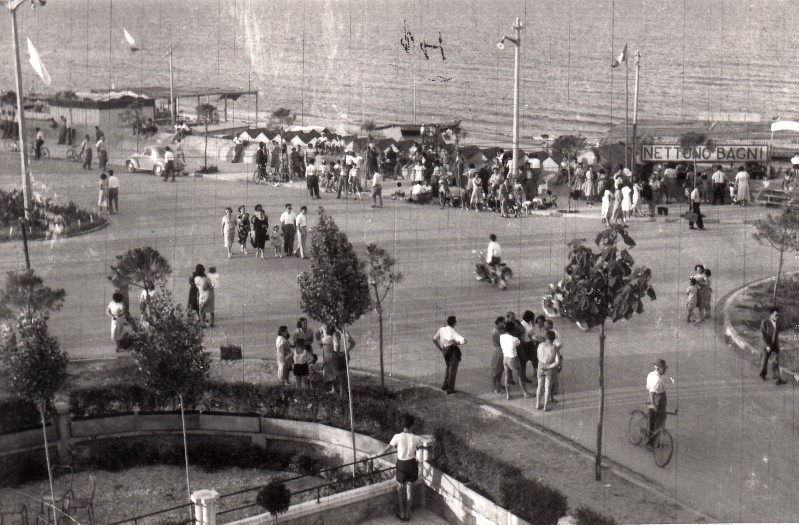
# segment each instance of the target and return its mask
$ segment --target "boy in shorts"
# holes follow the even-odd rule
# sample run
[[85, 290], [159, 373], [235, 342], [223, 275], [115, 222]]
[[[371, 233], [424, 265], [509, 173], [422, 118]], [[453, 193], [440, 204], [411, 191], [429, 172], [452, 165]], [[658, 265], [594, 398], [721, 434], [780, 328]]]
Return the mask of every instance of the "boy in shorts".
[[397, 449], [396, 477], [397, 485], [397, 492], [399, 509], [395, 517], [404, 522], [410, 521], [410, 515], [412, 507], [412, 492], [413, 484], [418, 478], [418, 463], [416, 459], [416, 450], [424, 448], [422, 437], [413, 434], [411, 429], [415, 421], [414, 416], [406, 414], [403, 418], [403, 433], [395, 434], [388, 445], [376, 455], [381, 456], [393, 448]]

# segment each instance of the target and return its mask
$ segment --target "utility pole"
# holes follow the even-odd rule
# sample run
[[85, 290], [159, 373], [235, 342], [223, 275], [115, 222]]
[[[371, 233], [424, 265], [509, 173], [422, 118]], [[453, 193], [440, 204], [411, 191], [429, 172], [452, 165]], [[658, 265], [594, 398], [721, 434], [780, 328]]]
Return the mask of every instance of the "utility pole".
[[[16, 16], [16, 9], [21, 5], [27, 1], [24, 0], [8, 0], [7, 7], [11, 14], [12, 24], [12, 34], [14, 54], [16, 85], [17, 105], [17, 113], [19, 125], [19, 148], [21, 160], [24, 212], [25, 222], [29, 223], [32, 217], [31, 192], [31, 183], [28, 154], [27, 149], [25, 119], [22, 90], [22, 76], [18, 38], [18, 30]], [[25, 248], [27, 254], [27, 242]]]
[[512, 167], [508, 175], [514, 178], [518, 175], [519, 153], [519, 100], [520, 66], [521, 30], [524, 28], [517, 16], [512, 27], [514, 30], [514, 37], [504, 36], [497, 46], [500, 50], [504, 49], [504, 42], [509, 41], [515, 45], [514, 85], [513, 112], [513, 138]]
[[172, 126], [174, 127], [176, 123], [176, 112], [174, 92], [173, 71], [173, 54], [172, 49], [171, 40], [170, 38], [168, 51], [169, 61], [169, 68], [170, 90], [170, 99], [171, 121]]
[[635, 172], [637, 145], [637, 124], [638, 102], [639, 83], [640, 65], [640, 61], [641, 55], [640, 50], [637, 50], [635, 56], [635, 66], [636, 72], [635, 76], [634, 97], [633, 119], [632, 136], [632, 164], [633, 172]]

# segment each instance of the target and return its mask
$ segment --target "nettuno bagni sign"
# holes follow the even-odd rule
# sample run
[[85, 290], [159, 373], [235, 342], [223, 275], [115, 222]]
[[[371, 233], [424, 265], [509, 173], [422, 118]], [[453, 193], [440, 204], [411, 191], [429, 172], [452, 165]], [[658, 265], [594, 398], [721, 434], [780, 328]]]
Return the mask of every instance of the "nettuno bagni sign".
[[711, 146], [699, 146], [692, 148], [684, 148], [679, 145], [642, 145], [641, 158], [642, 162], [679, 162], [683, 161], [712, 162], [767, 162], [769, 146], [765, 144], [740, 144], [718, 143]]

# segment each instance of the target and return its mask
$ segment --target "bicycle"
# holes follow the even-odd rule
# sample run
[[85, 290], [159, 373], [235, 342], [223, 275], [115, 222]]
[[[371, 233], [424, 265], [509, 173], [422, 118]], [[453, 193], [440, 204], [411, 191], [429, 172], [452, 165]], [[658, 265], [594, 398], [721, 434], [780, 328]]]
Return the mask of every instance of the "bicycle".
[[85, 160], [85, 152], [77, 149], [75, 146], [70, 146], [67, 150], [65, 156], [66, 159], [71, 160], [75, 162], [81, 162]]
[[275, 171], [269, 172], [266, 167], [262, 167], [258, 166], [253, 172], [252, 179], [255, 184], [259, 184], [262, 180], [270, 184], [274, 187], [278, 186], [281, 182], [280, 177]]
[[[651, 442], [652, 450], [656, 464], [662, 468], [668, 464], [673, 454], [673, 439], [670, 433], [665, 429], [665, 425], [655, 430], [653, 436], [649, 431], [649, 418], [654, 412], [652, 405], [647, 405], [648, 409], [646, 415], [642, 410], [638, 409], [632, 411], [628, 425], [628, 437], [633, 445], [638, 445], [646, 438], [648, 442]], [[666, 411], [666, 414], [677, 416], [678, 409], [673, 412]]]

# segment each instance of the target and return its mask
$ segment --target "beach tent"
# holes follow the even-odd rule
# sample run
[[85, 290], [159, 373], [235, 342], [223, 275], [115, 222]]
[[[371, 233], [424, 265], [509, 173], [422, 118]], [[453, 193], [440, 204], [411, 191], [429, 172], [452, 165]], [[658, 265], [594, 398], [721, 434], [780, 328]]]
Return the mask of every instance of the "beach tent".
[[559, 163], [555, 161], [552, 157], [547, 157], [542, 163], [542, 169], [545, 171], [558, 171], [560, 168]]

